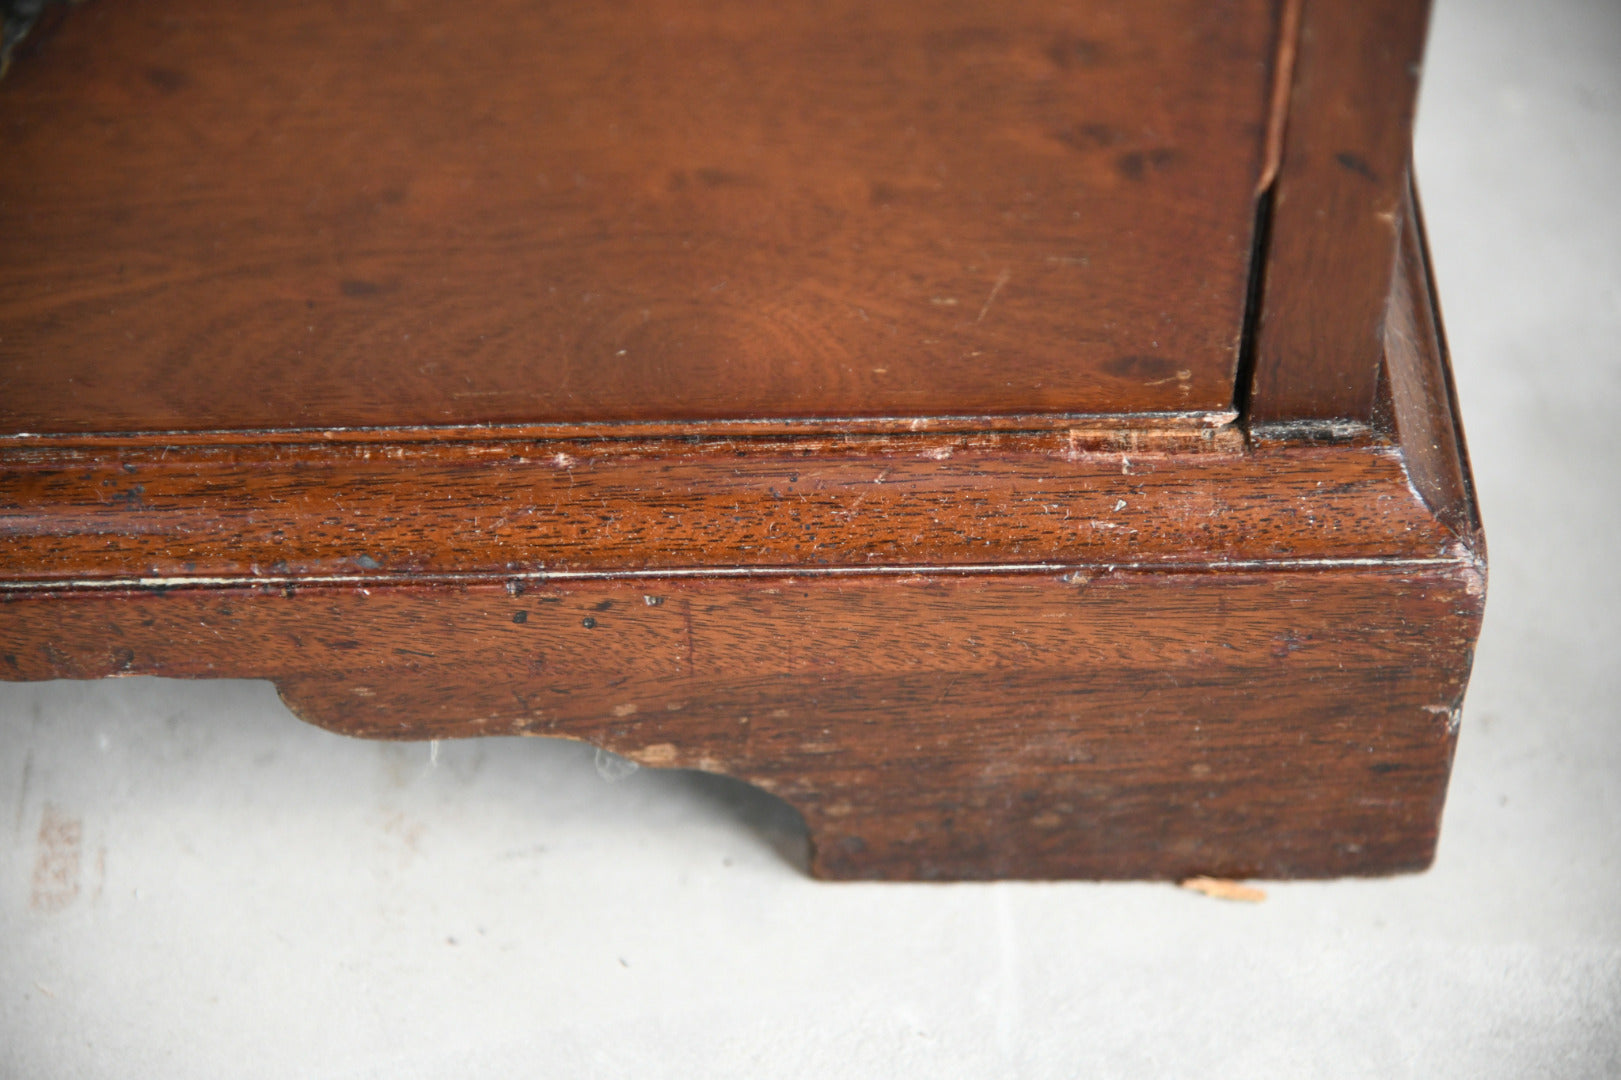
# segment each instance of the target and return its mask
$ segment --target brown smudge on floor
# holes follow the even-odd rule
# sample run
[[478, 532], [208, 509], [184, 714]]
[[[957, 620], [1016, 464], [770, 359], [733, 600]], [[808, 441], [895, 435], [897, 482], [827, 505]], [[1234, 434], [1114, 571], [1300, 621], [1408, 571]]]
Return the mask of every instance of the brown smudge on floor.
[[36, 912], [52, 913], [64, 910], [77, 898], [80, 890], [80, 871], [83, 827], [81, 819], [68, 816], [54, 806], [46, 804], [38, 836], [30, 899], [30, 909]]

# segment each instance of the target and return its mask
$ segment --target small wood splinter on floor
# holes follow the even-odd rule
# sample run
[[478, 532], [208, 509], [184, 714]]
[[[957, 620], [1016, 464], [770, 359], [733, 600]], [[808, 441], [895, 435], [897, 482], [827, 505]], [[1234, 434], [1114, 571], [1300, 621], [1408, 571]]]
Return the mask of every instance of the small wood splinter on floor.
[[1259, 903], [1266, 900], [1267, 895], [1264, 890], [1235, 881], [1204, 876], [1198, 876], [1182, 880], [1179, 884], [1182, 888], [1198, 892], [1210, 897], [1226, 900]]

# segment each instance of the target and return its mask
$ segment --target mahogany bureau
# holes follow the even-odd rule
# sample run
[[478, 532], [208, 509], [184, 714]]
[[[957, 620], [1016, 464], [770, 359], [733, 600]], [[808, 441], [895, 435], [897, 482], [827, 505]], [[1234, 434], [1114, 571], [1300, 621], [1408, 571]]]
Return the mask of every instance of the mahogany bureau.
[[607, 0], [601, 3], [92, 0], [46, 18], [16, 50], [0, 98], [0, 677], [21, 680], [139, 675], [270, 678], [298, 717], [343, 733], [401, 740], [519, 733], [584, 739], [644, 764], [725, 772], [776, 794], [804, 814], [817, 875], [836, 878], [1325, 876], [1417, 870], [1431, 861], [1484, 592], [1484, 550], [1408, 162], [1427, 5], [1413, 0]]

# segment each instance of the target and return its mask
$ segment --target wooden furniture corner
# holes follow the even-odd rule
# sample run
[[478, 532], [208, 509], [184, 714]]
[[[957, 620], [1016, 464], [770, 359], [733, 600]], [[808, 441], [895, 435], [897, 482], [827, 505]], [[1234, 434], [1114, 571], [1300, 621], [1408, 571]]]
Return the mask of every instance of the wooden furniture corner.
[[1484, 595], [1486, 555], [1410, 169], [1411, 120], [1427, 5], [1400, 0], [778, 5], [640, 0], [606, 8], [496, 3], [476, 13], [409, 1], [360, 20], [313, 1], [245, 8], [179, 0], [124, 5], [90, 1], [27, 40], [0, 89], [0, 537], [0, 678], [143, 676], [270, 678], [294, 714], [336, 732], [397, 740], [522, 733], [583, 739], [646, 765], [719, 771], [778, 795], [804, 814], [817, 875], [837, 879], [1316, 877], [1422, 869], [1432, 859]]

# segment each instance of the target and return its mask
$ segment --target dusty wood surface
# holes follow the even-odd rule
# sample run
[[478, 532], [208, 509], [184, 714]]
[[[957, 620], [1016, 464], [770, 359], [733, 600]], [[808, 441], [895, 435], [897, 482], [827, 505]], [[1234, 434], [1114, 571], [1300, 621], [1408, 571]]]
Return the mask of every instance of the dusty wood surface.
[[416, 0], [356, 12], [321, 0], [249, 4], [157, 0], [77, 8], [0, 86], [6, 152], [0, 170], [0, 432], [52, 432], [439, 424], [1231, 410], [1276, 16], [1269, 0], [829, 4], [662, 0], [593, 6], [504, 2], [478, 8]]

